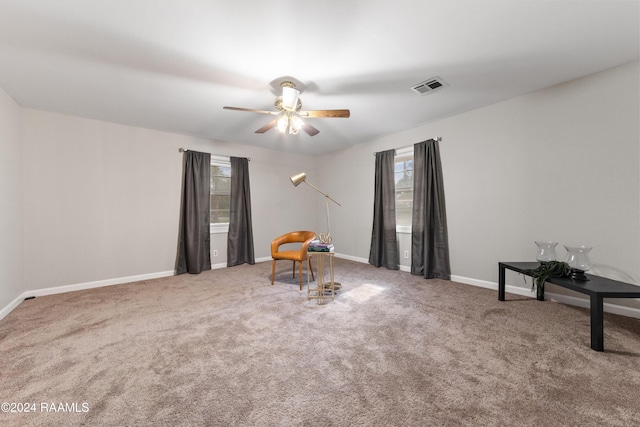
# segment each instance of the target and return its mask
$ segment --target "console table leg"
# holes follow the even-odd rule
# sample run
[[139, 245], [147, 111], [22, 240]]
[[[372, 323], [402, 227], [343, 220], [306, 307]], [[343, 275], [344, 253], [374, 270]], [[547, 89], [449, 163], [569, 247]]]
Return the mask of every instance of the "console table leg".
[[500, 264], [499, 265], [499, 279], [498, 283], [499, 287], [499, 301], [505, 301], [505, 267]]
[[604, 327], [603, 322], [603, 296], [591, 295], [590, 300], [590, 312], [591, 334], [591, 348], [596, 351], [604, 351], [603, 336], [603, 331]]

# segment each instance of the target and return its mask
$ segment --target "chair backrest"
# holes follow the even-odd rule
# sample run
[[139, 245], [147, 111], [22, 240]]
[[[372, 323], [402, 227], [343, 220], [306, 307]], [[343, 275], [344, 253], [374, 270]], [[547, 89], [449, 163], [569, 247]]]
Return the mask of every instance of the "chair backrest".
[[278, 252], [279, 246], [288, 243], [303, 243], [301, 250], [306, 251], [310, 241], [316, 238], [316, 233], [312, 231], [294, 231], [282, 235], [273, 240], [271, 246], [271, 251], [272, 255]]

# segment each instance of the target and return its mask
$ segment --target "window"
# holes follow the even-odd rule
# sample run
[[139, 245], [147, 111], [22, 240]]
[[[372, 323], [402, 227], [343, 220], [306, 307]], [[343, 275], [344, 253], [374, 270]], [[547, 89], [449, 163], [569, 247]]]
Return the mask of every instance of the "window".
[[396, 208], [396, 224], [398, 232], [410, 232], [412, 221], [413, 187], [413, 147], [408, 147], [407, 149], [397, 150], [395, 158], [395, 186]]
[[228, 231], [228, 227], [230, 212], [230, 200], [231, 168], [229, 160], [212, 157], [211, 163], [210, 186], [210, 214], [211, 232], [224, 232]]

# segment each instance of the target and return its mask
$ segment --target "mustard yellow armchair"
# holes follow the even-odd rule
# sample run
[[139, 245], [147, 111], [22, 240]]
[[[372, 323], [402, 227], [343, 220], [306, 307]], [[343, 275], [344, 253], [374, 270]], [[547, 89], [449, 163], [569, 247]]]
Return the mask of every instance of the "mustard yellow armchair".
[[[277, 260], [289, 260], [293, 261], [293, 276], [295, 279], [296, 261], [300, 263], [299, 266], [300, 290], [302, 290], [302, 265], [304, 260], [309, 260], [309, 270], [313, 280], [315, 280], [311, 263], [307, 252], [309, 243], [316, 238], [316, 234], [311, 231], [295, 231], [280, 236], [273, 240], [271, 244], [272, 266], [272, 285], [274, 285], [275, 269]], [[280, 246], [289, 243], [302, 243], [301, 247], [298, 249], [280, 251]]]

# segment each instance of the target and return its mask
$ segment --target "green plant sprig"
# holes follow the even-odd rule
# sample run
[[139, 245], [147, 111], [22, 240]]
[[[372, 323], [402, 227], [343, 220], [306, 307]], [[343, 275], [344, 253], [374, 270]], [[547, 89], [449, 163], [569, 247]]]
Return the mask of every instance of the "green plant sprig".
[[550, 261], [539, 265], [538, 268], [526, 270], [525, 273], [533, 277], [532, 290], [536, 289], [544, 289], [544, 284], [549, 277], [567, 277], [571, 273], [571, 269], [567, 263], [558, 261]]

